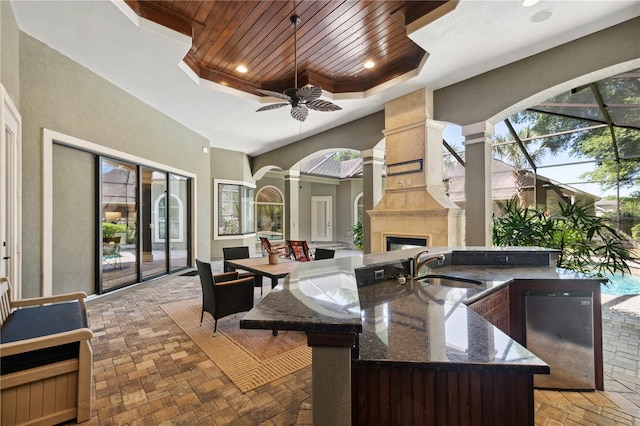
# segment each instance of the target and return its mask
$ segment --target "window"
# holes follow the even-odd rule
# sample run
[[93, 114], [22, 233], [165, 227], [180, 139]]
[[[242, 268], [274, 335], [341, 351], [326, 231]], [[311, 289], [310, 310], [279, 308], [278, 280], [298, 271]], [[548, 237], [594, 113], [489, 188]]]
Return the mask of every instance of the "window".
[[363, 202], [363, 193], [361, 192], [355, 197], [354, 204], [354, 210], [353, 225], [357, 225], [360, 220], [362, 220], [364, 211]]
[[[174, 201], [169, 205], [171, 210], [169, 215], [170, 221], [170, 225], [171, 241], [180, 242], [184, 241], [184, 227], [183, 223], [185, 218], [183, 211], [184, 211], [184, 204], [180, 198], [175, 194], [171, 194], [171, 199]], [[155, 242], [164, 242], [165, 238], [166, 228], [165, 217], [166, 219], [166, 197], [163, 193], [156, 201], [155, 216]]]
[[276, 187], [270, 186], [265, 186], [259, 190], [256, 196], [256, 203], [257, 235], [260, 237], [265, 237], [271, 240], [283, 240], [284, 236], [283, 232], [284, 220], [284, 198], [282, 194]]
[[242, 182], [215, 180], [214, 186], [217, 193], [214, 198], [217, 200], [218, 204], [215, 227], [217, 236], [229, 236], [249, 234], [254, 233], [254, 188]]

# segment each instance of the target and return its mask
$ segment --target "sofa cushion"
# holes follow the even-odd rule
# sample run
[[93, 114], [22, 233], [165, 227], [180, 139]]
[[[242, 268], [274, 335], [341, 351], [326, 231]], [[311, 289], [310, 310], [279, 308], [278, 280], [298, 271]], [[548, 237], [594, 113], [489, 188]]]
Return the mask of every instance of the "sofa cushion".
[[[22, 308], [12, 312], [0, 331], [0, 343], [8, 343], [26, 339], [44, 336], [76, 329], [87, 327], [86, 316], [79, 302], [72, 302]], [[5, 374], [77, 357], [79, 344], [71, 343], [29, 352], [25, 354], [19, 354], [8, 356], [0, 357], [0, 371]]]

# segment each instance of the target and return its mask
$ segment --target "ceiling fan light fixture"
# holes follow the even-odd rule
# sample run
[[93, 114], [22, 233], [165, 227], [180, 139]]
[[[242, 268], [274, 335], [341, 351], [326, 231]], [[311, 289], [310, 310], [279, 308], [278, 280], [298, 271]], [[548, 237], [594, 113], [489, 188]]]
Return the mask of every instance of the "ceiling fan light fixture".
[[553, 11], [546, 9], [548, 10], [543, 10], [539, 12], [538, 12], [531, 16], [530, 21], [534, 23], [539, 23], [544, 21], [548, 19], [553, 15]]
[[322, 94], [322, 89], [321, 87], [308, 84], [300, 88], [297, 87], [297, 78], [298, 74], [297, 67], [297, 27], [300, 22], [300, 18], [296, 15], [291, 15], [290, 20], [294, 27], [294, 88], [287, 89], [282, 93], [259, 89], [258, 92], [264, 95], [274, 97], [286, 101], [261, 107], [255, 112], [277, 109], [286, 106], [291, 106], [290, 115], [295, 119], [301, 122], [305, 121], [308, 115], [308, 110], [311, 109], [317, 111], [334, 111], [341, 110], [342, 108], [328, 101], [318, 99]]

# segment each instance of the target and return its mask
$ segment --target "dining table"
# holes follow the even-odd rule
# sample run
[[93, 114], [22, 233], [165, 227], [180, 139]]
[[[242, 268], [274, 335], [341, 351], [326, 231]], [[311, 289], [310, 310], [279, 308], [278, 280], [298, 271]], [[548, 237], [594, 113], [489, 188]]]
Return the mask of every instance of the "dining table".
[[[271, 264], [268, 257], [255, 257], [253, 258], [249, 258], [229, 260], [224, 260], [227, 264], [235, 268], [242, 269], [253, 273], [271, 278], [271, 287], [272, 289], [278, 285], [278, 280], [287, 276], [300, 264], [300, 262], [285, 258], [278, 258], [278, 263]], [[272, 330], [273, 337], [278, 335], [278, 330], [275, 326]]]
[[269, 264], [269, 257], [254, 257], [252, 258], [237, 259], [231, 260], [226, 260], [225, 262], [232, 267], [245, 270], [253, 273], [271, 278], [271, 287], [274, 288], [278, 283], [278, 279], [286, 277], [301, 263], [294, 260], [283, 258], [279, 258], [277, 264]]

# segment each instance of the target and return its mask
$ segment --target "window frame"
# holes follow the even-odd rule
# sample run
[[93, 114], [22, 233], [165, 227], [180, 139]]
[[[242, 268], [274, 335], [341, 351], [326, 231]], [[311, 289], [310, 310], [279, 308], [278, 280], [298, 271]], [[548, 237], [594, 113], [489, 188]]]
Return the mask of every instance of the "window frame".
[[[221, 240], [228, 240], [255, 236], [255, 193], [250, 196], [243, 196], [243, 193], [240, 194], [240, 232], [233, 234], [221, 234], [219, 229], [220, 225], [219, 220], [221, 204], [222, 200], [220, 198], [222, 194], [220, 190], [220, 185], [232, 185], [240, 187], [243, 191], [248, 189], [255, 191], [256, 185], [245, 181], [222, 179], [214, 179], [214, 183], [213, 188], [214, 192], [213, 201], [214, 205], [213, 214], [214, 239]], [[245, 217], [247, 214], [251, 216], [245, 222]], [[249, 206], [241, 205], [248, 202]], [[243, 233], [243, 226], [246, 228]]]

